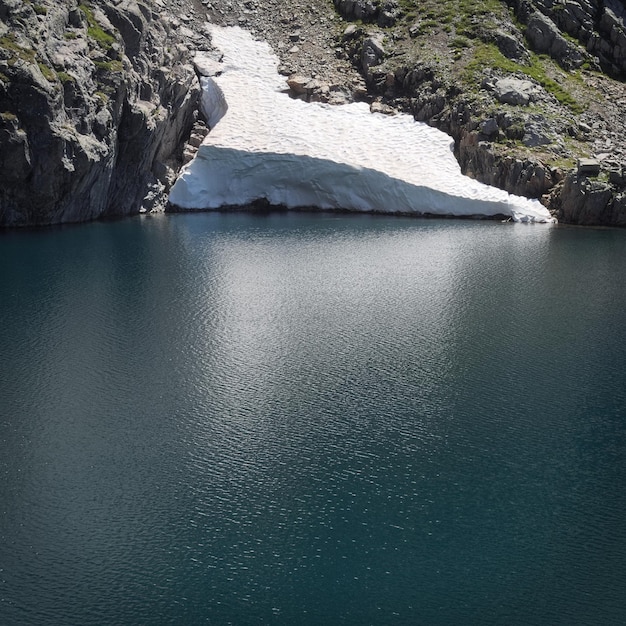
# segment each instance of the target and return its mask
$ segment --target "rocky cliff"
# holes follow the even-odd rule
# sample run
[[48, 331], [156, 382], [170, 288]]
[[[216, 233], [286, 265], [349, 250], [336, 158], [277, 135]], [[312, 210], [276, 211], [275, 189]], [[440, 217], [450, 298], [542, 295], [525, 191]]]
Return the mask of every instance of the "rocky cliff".
[[80, 4], [75, 0], [51, 1], [0, 0], [0, 225], [34, 225], [83, 221], [103, 216], [126, 215], [164, 200], [163, 193], [173, 181], [184, 143], [194, 121], [199, 89], [186, 43], [191, 35], [176, 19], [159, 15], [148, 5], [127, 0], [109, 2], [87, 1]]
[[626, 10], [619, 0], [510, 0], [510, 4], [489, 0], [479, 3], [424, 0], [417, 2], [350, 0], [335, 0], [335, 7], [352, 23], [342, 34], [342, 50], [361, 70], [378, 109], [402, 110], [453, 135], [457, 157], [465, 174], [514, 193], [542, 199], [561, 222], [626, 226], [626, 85]]
[[[352, 100], [367, 100], [373, 110], [389, 113], [402, 110], [451, 134], [464, 173], [517, 194], [540, 198], [562, 222], [626, 226], [626, 11], [622, 0], [432, 0], [101, 0], [38, 0], [0, 0], [0, 224], [19, 225], [80, 221], [102, 216], [122, 215], [162, 206], [183, 157], [183, 146], [195, 121], [198, 86], [191, 63], [194, 51], [210, 45], [202, 30], [203, 20], [243, 26], [269, 42], [278, 55], [292, 97], [340, 104]], [[185, 152], [189, 156], [201, 138], [193, 134]]]

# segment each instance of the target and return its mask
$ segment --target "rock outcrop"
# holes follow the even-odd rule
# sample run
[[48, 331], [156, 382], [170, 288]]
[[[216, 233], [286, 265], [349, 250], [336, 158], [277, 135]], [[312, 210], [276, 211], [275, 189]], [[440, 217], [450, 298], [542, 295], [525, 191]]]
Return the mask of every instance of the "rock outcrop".
[[507, 0], [514, 10], [518, 18], [526, 27], [526, 37], [536, 51], [549, 54], [567, 68], [580, 66], [585, 60], [598, 63], [602, 69], [619, 78], [626, 78], [626, 8], [621, 0], [565, 0], [557, 2], [553, 0]]
[[348, 19], [354, 19], [361, 20], [365, 22], [373, 22], [382, 27], [387, 27], [392, 26], [396, 23], [400, 10], [398, 2], [394, 0], [334, 0], [334, 4], [340, 14]]
[[190, 59], [185, 34], [178, 20], [160, 16], [149, 6], [133, 0], [110, 2], [43, 1], [37, 5], [19, 0], [0, 0], [0, 107], [0, 225], [23, 226], [83, 221], [104, 216], [126, 215], [155, 207], [166, 200], [164, 193], [173, 182], [184, 143], [195, 120], [199, 87]]
[[546, 203], [551, 212], [562, 222], [566, 223], [584, 225], [597, 225], [626, 226], [626, 189], [621, 172], [617, 172], [613, 175], [621, 180], [617, 181], [622, 190], [615, 194], [615, 187], [610, 180], [599, 180], [588, 177], [579, 171], [568, 173], [565, 179], [554, 188], [549, 195]]

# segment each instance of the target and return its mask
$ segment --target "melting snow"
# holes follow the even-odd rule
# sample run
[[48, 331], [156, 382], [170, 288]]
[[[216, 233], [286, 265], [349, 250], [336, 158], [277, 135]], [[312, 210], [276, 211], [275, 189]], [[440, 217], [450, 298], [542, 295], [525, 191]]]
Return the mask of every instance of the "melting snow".
[[337, 106], [293, 100], [285, 94], [286, 84], [277, 71], [278, 61], [266, 43], [253, 40], [251, 34], [237, 27], [220, 27], [211, 25], [213, 45], [224, 54], [219, 76], [202, 78], [204, 112], [212, 129], [200, 147], [196, 156], [182, 171], [170, 194], [170, 203], [186, 209], [207, 209], [243, 205], [261, 199], [290, 208], [307, 207], [361, 211], [420, 213], [466, 216], [506, 215], [517, 221], [552, 222], [549, 212], [537, 201], [515, 196], [463, 176], [452, 152], [452, 141], [449, 136], [404, 114], [391, 117], [370, 112], [367, 104], [359, 103]]

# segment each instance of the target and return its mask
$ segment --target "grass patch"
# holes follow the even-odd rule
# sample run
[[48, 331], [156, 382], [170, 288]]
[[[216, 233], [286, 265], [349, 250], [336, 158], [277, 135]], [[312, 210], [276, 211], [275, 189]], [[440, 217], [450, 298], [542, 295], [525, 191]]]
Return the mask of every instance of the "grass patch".
[[64, 38], [67, 40], [73, 40], [77, 39], [78, 35], [74, 32], [70, 31], [68, 31], [64, 33]]
[[13, 65], [17, 59], [20, 59], [30, 63], [33, 63], [35, 59], [35, 51], [31, 49], [20, 46], [17, 42], [14, 33], [10, 33], [0, 38], [0, 47], [12, 53], [12, 57], [9, 61], [9, 65]]
[[87, 34], [101, 46], [106, 49], [110, 48], [116, 41], [114, 36], [104, 31], [97, 21], [91, 8], [83, 3], [79, 5], [79, 9], [84, 13], [88, 23]]
[[113, 60], [109, 61], [95, 61], [94, 64], [97, 69], [109, 72], [121, 72], [123, 69], [123, 65], [121, 61], [117, 60]]
[[46, 79], [50, 82], [56, 81], [57, 75], [55, 71], [51, 68], [45, 65], [44, 63], [38, 62], [37, 64], [41, 72]]
[[471, 42], [465, 37], [460, 35], [453, 38], [449, 43], [449, 47], [456, 49], [467, 48], [471, 47]]
[[465, 69], [465, 79], [468, 84], [476, 83], [476, 77], [484, 67], [489, 67], [507, 73], [521, 73], [538, 82], [546, 91], [552, 95], [562, 104], [568, 107], [575, 113], [582, 113], [586, 108], [572, 97], [563, 86], [548, 76], [545, 69], [544, 63], [550, 61], [546, 57], [530, 53], [530, 65], [523, 65], [505, 57], [495, 45], [481, 42], [476, 42], [473, 59], [468, 64]]
[[576, 166], [577, 159], [570, 157], [561, 157], [550, 160], [550, 164], [552, 167], [557, 168], [564, 170], [573, 170]]
[[398, 0], [405, 22], [413, 22], [418, 18], [423, 18], [417, 35], [426, 35], [430, 33], [440, 31], [473, 37], [476, 30], [490, 23], [498, 23], [507, 12], [506, 6], [499, 0], [482, 0], [478, 3], [473, 0]]
[[45, 6], [39, 5], [33, 5], [33, 9], [36, 14], [39, 15], [47, 15], [48, 10]]
[[75, 78], [71, 75], [66, 72], [62, 71], [58, 71], [57, 74], [58, 79], [64, 84], [68, 83], [72, 83], [75, 82]]

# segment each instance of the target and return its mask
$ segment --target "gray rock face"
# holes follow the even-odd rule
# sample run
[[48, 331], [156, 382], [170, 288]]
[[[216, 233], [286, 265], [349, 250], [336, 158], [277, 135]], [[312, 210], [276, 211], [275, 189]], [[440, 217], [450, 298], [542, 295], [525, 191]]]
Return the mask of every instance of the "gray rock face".
[[498, 157], [490, 148], [490, 144], [481, 140], [481, 134], [467, 131], [463, 133], [459, 143], [458, 156], [462, 169], [466, 174], [481, 181], [501, 188], [513, 193], [530, 197], [539, 198], [550, 190], [555, 183], [553, 173], [539, 163], [528, 160], [522, 160], [511, 157]]
[[512, 34], [501, 29], [497, 29], [490, 34], [499, 49], [503, 55], [510, 59], [523, 62], [527, 61], [528, 53], [522, 42]]
[[340, 14], [347, 19], [357, 19], [366, 22], [374, 22], [383, 27], [388, 27], [394, 25], [398, 18], [400, 11], [397, 0], [385, 0], [381, 2], [380, 0], [334, 0], [335, 7]]
[[[202, 9], [195, 0], [79, 0], [92, 9], [90, 15], [80, 8], [78, 0], [0, 0], [0, 103], [0, 224], [27, 224], [85, 220], [103, 215], [126, 214], [160, 206], [182, 160], [191, 158], [206, 129], [197, 124], [183, 154], [181, 145], [194, 119], [197, 86], [190, 63], [190, 51], [209, 45], [191, 29]], [[402, 110], [451, 134], [463, 170], [481, 180], [519, 194], [540, 198], [555, 188], [553, 208], [564, 222], [597, 214], [598, 223], [626, 223], [626, 164], [622, 147], [623, 125], [615, 123], [625, 99], [622, 90], [601, 91], [614, 107], [605, 113], [597, 108], [582, 120], [563, 123], [555, 100], [543, 122], [523, 102], [549, 102], [552, 96], [530, 80], [537, 91], [516, 90], [516, 106], [495, 103], [493, 85], [500, 76], [485, 72], [488, 93], [482, 90], [476, 102], [469, 102], [445, 73], [422, 58], [399, 67], [394, 61], [401, 40], [387, 30], [384, 51], [380, 38], [373, 37], [367, 26], [352, 23], [345, 31], [341, 48], [336, 41], [338, 19], [327, 0], [267, 0], [201, 0], [212, 21], [253, 28], [258, 35], [268, 40], [281, 59], [281, 73], [289, 78], [293, 97], [333, 102], [376, 97], [372, 111]], [[595, 68], [626, 77], [623, 0], [507, 0], [520, 21], [475, 27], [478, 39], [495, 44], [504, 55], [525, 65], [529, 59], [522, 34], [532, 15], [539, 14], [536, 31], [548, 54], [564, 54], [550, 22], [563, 32], [559, 35]], [[506, 155], [511, 140], [560, 152], [567, 135], [589, 140], [589, 154], [611, 153], [614, 165], [603, 159], [600, 179], [609, 181], [614, 193], [602, 210], [570, 209], [574, 192], [597, 194], [598, 181], [588, 180], [588, 186], [567, 187], [564, 203], [559, 200], [564, 173], [532, 157], [515, 159]], [[398, 2], [379, 0], [333, 0], [344, 17], [387, 26], [401, 13]], [[196, 73], [211, 75], [215, 65], [195, 62]], [[410, 35], [419, 36], [419, 20]], [[180, 7], [175, 18], [166, 13]], [[578, 47], [564, 32], [580, 42]]]
[[371, 67], [380, 64], [385, 54], [382, 40], [382, 36], [375, 35], [366, 38], [363, 43], [361, 55], [361, 63], [364, 73], [367, 74]]
[[613, 189], [609, 183], [597, 181], [573, 172], [568, 174], [564, 181], [551, 193], [549, 207], [556, 215], [560, 221], [583, 225], [593, 225], [626, 226], [626, 192], [615, 194]]
[[601, 55], [605, 57], [607, 62], [612, 64], [611, 68], [613, 72], [623, 76], [626, 75], [626, 8], [616, 0], [607, 0], [604, 4], [604, 9], [601, 14], [598, 31], [605, 36], [598, 38], [593, 36], [588, 45], [593, 51], [598, 50]]
[[546, 53], [553, 57], [565, 68], [576, 68], [583, 64], [584, 58], [575, 45], [567, 41], [561, 34], [559, 30], [552, 20], [538, 11], [536, 11], [530, 15], [527, 26], [526, 37], [537, 52]]
[[27, 134], [17, 124], [17, 118], [12, 118], [5, 113], [0, 116], [0, 144], [3, 148], [0, 152], [0, 170], [3, 178], [13, 184], [17, 184], [28, 177], [32, 170], [32, 159]]
[[[553, 0], [508, 0], [519, 20], [527, 26], [526, 36], [536, 51], [550, 54], [566, 68], [578, 67], [585, 60], [593, 64], [597, 60], [603, 69], [613, 75], [622, 78], [626, 76], [626, 8], [622, 0], [564, 0], [557, 2]], [[566, 39], [559, 31], [566, 33], [578, 41], [580, 46]], [[584, 51], [588, 53], [586, 60]]]
[[499, 101], [506, 104], [526, 106], [532, 101], [537, 99], [540, 92], [539, 88], [529, 80], [510, 78], [508, 77], [497, 80], [492, 87], [494, 94]]
[[497, 120], [493, 118], [489, 118], [483, 121], [480, 126], [480, 129], [483, 134], [489, 137], [496, 135], [499, 131], [499, 126]]
[[8, 27], [0, 53], [0, 224], [13, 226], [84, 221], [98, 217], [140, 212], [143, 199], [155, 206], [155, 189], [165, 193], [168, 184], [162, 173], [176, 166], [172, 162], [182, 155], [182, 146], [194, 121], [199, 88], [188, 50], [172, 22], [160, 18], [146, 5], [130, 0], [113, 3], [86, 3], [79, 6], [77, 0], [41, 0], [37, 13], [30, 3], [0, 0], [0, 18]]

